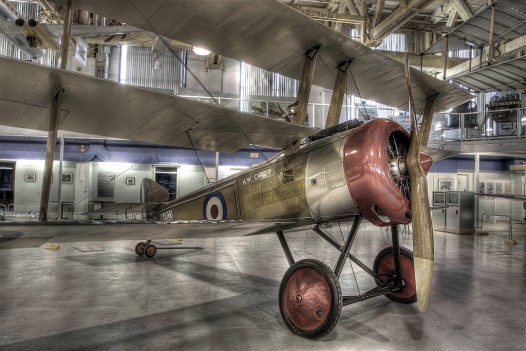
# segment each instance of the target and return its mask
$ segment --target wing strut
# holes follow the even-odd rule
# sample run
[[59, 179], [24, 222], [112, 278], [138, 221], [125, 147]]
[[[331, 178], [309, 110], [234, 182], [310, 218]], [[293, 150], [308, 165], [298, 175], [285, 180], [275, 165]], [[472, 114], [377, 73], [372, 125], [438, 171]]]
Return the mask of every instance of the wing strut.
[[[53, 99], [53, 106], [50, 117], [49, 130], [46, 151], [46, 158], [44, 167], [44, 171], [41, 195], [39, 221], [47, 221], [47, 215], [51, 184], [53, 164], [56, 146], [63, 95], [64, 93], [64, 89], [60, 89]], [[73, 16], [74, 4], [74, 0], [67, 0], [64, 22], [64, 29], [60, 46], [60, 69], [64, 70], [66, 69], [69, 46]], [[60, 207], [60, 197], [59, 199], [59, 209]], [[60, 179], [59, 181], [59, 188], [60, 186]]]
[[[317, 55], [321, 45], [316, 45], [308, 50], [305, 54], [305, 59], [302, 72], [301, 79], [298, 90], [295, 111], [295, 115], [292, 123], [303, 126], [306, 120], [308, 103], [315, 71]], [[291, 154], [297, 152], [300, 146], [299, 142], [295, 141], [286, 148], [286, 154]]]
[[335, 83], [327, 117], [325, 128], [329, 128], [338, 124], [340, 119], [341, 112], [343, 101], [346, 91], [347, 73], [351, 63], [352, 63], [352, 59], [350, 59], [341, 63], [338, 67], [338, 69]]

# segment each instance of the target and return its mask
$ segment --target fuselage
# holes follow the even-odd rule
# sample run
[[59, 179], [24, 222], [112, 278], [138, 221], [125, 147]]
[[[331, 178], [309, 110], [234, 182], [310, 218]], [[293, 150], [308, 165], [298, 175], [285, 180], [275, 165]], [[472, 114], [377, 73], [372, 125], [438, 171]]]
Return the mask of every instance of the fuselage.
[[162, 221], [190, 220], [227, 221], [232, 220], [263, 221], [311, 220], [317, 222], [351, 216], [361, 212], [370, 222], [379, 225], [410, 223], [410, 210], [409, 197], [400, 190], [401, 181], [397, 177], [404, 178], [404, 154], [394, 154], [390, 141], [395, 139], [395, 147], [405, 148], [409, 139], [406, 131], [394, 121], [383, 119], [378, 119], [347, 131], [304, 144], [299, 151], [288, 155], [284, 152], [265, 162], [178, 199], [161, 205], [150, 212], [150, 217]]

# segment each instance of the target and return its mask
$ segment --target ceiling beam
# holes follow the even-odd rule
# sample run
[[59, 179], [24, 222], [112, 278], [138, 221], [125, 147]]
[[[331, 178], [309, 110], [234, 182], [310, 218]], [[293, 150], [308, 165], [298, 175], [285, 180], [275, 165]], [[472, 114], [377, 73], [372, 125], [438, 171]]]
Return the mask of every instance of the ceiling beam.
[[447, 4], [440, 6], [432, 13], [431, 18], [431, 23], [435, 24], [445, 19], [446, 17], [450, 12], [453, 6], [453, 2], [454, 1], [450, 0]]
[[429, 32], [441, 34], [446, 34], [451, 31], [451, 28], [444, 26], [446, 25], [432, 24], [428, 23], [430, 22], [416, 21], [412, 21], [408, 23], [407, 23], [399, 29], [416, 30], [424, 32]]
[[300, 12], [316, 20], [320, 20], [333, 22], [348, 23], [363, 23], [365, 19], [364, 17], [360, 16], [330, 12], [328, 9], [324, 8], [311, 7], [301, 6], [291, 6]]
[[355, 5], [354, 4], [353, 0], [345, 0], [347, 7], [351, 15], [353, 15], [357, 16], [361, 15], [364, 16], [360, 12], [361, 9], [357, 9]]
[[475, 13], [473, 9], [471, 7], [467, 2], [466, 0], [453, 0], [451, 1], [456, 11], [463, 21], [465, 21], [472, 17]]
[[403, 8], [399, 6], [386, 18], [375, 27], [372, 30], [370, 34], [370, 38], [365, 44], [369, 46], [377, 46], [381, 43], [383, 39], [396, 30], [413, 19], [418, 14], [433, 4], [440, 0], [411, 0], [406, 8]]
[[446, 27], [453, 27], [458, 16], [458, 13], [455, 8], [452, 8], [449, 14], [449, 15], [448, 19], [446, 23]]
[[385, 1], [386, 0], [376, 0], [375, 7], [375, 9], [372, 21], [372, 28], [374, 28], [379, 22], [381, 18], [383, 12]]
[[[346, 0], [340, 0], [340, 3], [338, 9], [338, 14], [341, 15], [345, 14], [346, 6]], [[334, 27], [334, 30], [338, 32], [341, 32], [342, 27], [342, 23], [341, 22], [337, 22]]]

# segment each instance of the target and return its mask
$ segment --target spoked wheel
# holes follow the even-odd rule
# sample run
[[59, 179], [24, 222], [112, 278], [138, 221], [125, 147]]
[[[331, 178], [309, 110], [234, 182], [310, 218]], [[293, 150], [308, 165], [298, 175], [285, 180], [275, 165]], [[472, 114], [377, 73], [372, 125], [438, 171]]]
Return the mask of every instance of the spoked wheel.
[[[385, 296], [394, 301], [408, 304], [416, 302], [416, 287], [413, 257], [412, 251], [404, 247], [400, 247], [400, 259], [403, 288], [400, 292], [391, 292], [386, 294]], [[383, 281], [394, 277], [395, 268], [394, 263], [394, 252], [393, 247], [387, 247], [378, 253], [374, 261], [373, 270]]]
[[288, 269], [282, 279], [279, 292], [279, 304], [282, 317], [288, 328], [297, 335], [309, 338], [321, 338], [329, 334], [335, 328], [340, 316], [343, 302], [341, 289], [338, 279], [330, 268], [322, 262], [312, 259], [306, 259], [297, 262]]
[[157, 251], [157, 249], [155, 245], [151, 244], [147, 246], [144, 253], [146, 257], [150, 258], [154, 257]]
[[141, 256], [144, 255], [146, 246], [147, 245], [143, 242], [139, 242], [135, 247], [135, 251], [137, 255]]

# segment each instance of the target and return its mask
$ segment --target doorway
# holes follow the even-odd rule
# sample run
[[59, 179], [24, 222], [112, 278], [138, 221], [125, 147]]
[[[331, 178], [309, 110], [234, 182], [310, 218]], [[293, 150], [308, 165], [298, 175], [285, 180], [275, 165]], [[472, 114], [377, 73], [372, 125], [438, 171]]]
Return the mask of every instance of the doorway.
[[15, 166], [15, 162], [1, 162], [0, 165], [0, 210], [8, 210], [13, 208], [14, 200], [14, 192]]
[[470, 189], [469, 184], [469, 175], [467, 174], [457, 174], [457, 191], [467, 191]]
[[177, 196], [177, 173], [178, 167], [173, 167], [155, 166], [155, 181], [166, 189], [169, 193], [169, 200], [174, 200]]

